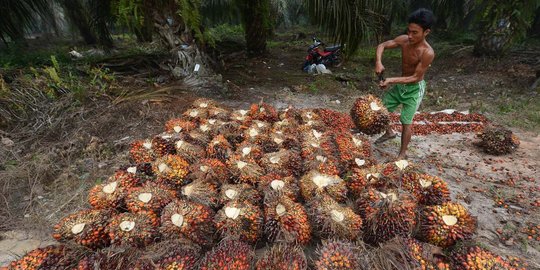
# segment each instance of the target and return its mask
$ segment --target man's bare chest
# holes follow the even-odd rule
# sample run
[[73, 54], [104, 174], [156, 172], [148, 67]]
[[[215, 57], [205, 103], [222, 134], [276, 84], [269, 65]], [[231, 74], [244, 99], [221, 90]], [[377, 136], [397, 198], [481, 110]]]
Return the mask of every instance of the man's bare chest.
[[402, 50], [402, 60], [403, 64], [407, 65], [411, 65], [415, 66], [419, 63], [421, 58], [422, 50], [403, 47]]

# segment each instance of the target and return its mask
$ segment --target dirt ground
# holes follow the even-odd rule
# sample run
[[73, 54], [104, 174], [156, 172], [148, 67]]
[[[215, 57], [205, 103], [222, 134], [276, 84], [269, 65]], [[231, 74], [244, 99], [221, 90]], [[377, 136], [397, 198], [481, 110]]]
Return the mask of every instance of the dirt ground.
[[[53, 242], [50, 233], [54, 224], [67, 213], [86, 207], [86, 193], [90, 187], [110, 176], [115, 169], [129, 162], [127, 154], [131, 141], [159, 133], [168, 119], [178, 115], [197, 97], [208, 97], [232, 108], [246, 108], [252, 103], [262, 100], [278, 108], [285, 108], [290, 105], [300, 108], [323, 107], [348, 113], [355, 98], [366, 93], [383, 94], [376, 85], [372, 71], [373, 63], [369, 56], [354, 58], [339, 67], [331, 67], [332, 75], [316, 76], [305, 74], [300, 70], [308, 41], [291, 41], [284, 35], [272, 46], [267, 56], [249, 60], [240, 55], [221, 70], [227, 90], [216, 91], [215, 89], [187, 90], [179, 86], [174, 97], [161, 102], [135, 101], [114, 105], [107, 101], [98, 101], [67, 111], [66, 120], [59, 125], [51, 126], [41, 137], [19, 136], [23, 131], [15, 129], [1, 131], [0, 135], [14, 142], [4, 141], [0, 146], [0, 177], [3, 181], [3, 205], [0, 241], [0, 266], [34, 248]], [[487, 247], [501, 254], [525, 258], [532, 269], [540, 268], [540, 240], [530, 239], [523, 231], [527, 226], [540, 225], [540, 189], [538, 168], [540, 168], [540, 139], [538, 122], [517, 123], [514, 114], [521, 110], [538, 108], [538, 89], [530, 89], [540, 57], [540, 49], [536, 54], [524, 56], [518, 52], [502, 61], [470, 58], [470, 49], [464, 49], [455, 54], [450, 53], [436, 60], [427, 76], [428, 92], [420, 111], [432, 111], [445, 109], [472, 110], [482, 112], [494, 122], [509, 125], [521, 140], [520, 148], [514, 154], [498, 157], [486, 155], [473, 145], [475, 134], [470, 133], [462, 134], [414, 136], [410, 148], [412, 162], [422, 165], [425, 170], [446, 180], [451, 188], [452, 198], [466, 206], [478, 219], [479, 227], [475, 239]], [[373, 148], [381, 162], [396, 155], [399, 145], [399, 138]], [[388, 57], [385, 61], [388, 76], [399, 74], [399, 58]], [[508, 110], [501, 110], [500, 104], [515, 104]], [[164, 84], [151, 88], [172, 87]]]

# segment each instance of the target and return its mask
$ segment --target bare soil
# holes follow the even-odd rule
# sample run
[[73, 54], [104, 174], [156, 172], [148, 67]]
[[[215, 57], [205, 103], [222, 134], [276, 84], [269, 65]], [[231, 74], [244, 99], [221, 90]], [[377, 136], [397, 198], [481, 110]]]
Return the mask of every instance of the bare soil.
[[[372, 71], [373, 61], [368, 57], [356, 57], [339, 67], [329, 67], [333, 75], [307, 75], [300, 70], [307, 44], [284, 37], [270, 49], [268, 56], [252, 59], [238, 55], [220, 71], [227, 90], [190, 90], [180, 87], [173, 97], [157, 102], [146, 100], [131, 101], [115, 105], [108, 101], [98, 100], [66, 112], [65, 119], [36, 138], [17, 128], [0, 131], [1, 136], [12, 140], [13, 144], [0, 144], [0, 177], [2, 181], [2, 234], [0, 238], [0, 267], [31, 249], [53, 242], [50, 233], [54, 224], [66, 214], [78, 209], [87, 207], [86, 194], [90, 187], [110, 176], [115, 169], [129, 162], [127, 154], [131, 141], [160, 133], [167, 119], [180, 115], [196, 97], [212, 98], [231, 108], [245, 108], [251, 104], [263, 100], [281, 109], [290, 105], [301, 108], [324, 107], [348, 113], [355, 98], [366, 93], [383, 94], [376, 85]], [[475, 133], [461, 134], [414, 136], [410, 148], [410, 159], [432, 174], [442, 177], [451, 187], [453, 199], [465, 205], [478, 219], [479, 227], [475, 240], [501, 254], [525, 258], [531, 268], [540, 268], [540, 241], [530, 238], [522, 231], [529, 225], [540, 225], [539, 199], [540, 142], [538, 117], [538, 89], [528, 89], [535, 79], [540, 50], [531, 55], [517, 52], [503, 59], [478, 59], [470, 57], [470, 48], [438, 57], [426, 77], [429, 89], [420, 111], [432, 111], [446, 109], [482, 111], [494, 122], [510, 126], [521, 140], [521, 147], [514, 154], [498, 157], [484, 154], [474, 145]], [[396, 155], [399, 145], [399, 137], [373, 148], [381, 162]], [[385, 61], [388, 76], [399, 75], [399, 58], [388, 57]], [[532, 116], [521, 121], [515, 116], [523, 116], [523, 110], [532, 110]], [[165, 84], [149, 87], [148, 92], [172, 85]], [[509, 104], [515, 107], [500, 107]]]

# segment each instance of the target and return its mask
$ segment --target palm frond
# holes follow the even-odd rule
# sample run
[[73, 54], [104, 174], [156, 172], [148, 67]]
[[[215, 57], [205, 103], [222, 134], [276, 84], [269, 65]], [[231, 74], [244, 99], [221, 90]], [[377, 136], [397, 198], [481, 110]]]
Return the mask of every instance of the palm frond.
[[25, 29], [36, 26], [37, 18], [40, 17], [46, 21], [50, 22], [54, 20], [54, 15], [49, 0], [0, 0], [0, 24], [0, 36], [4, 39], [8, 37], [13, 40], [22, 38], [24, 34]]

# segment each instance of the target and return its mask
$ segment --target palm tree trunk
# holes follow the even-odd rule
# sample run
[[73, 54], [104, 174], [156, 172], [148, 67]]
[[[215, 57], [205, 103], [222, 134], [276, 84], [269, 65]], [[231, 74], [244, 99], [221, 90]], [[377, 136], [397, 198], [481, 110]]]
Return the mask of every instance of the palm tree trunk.
[[539, 7], [536, 11], [536, 14], [533, 22], [530, 29], [529, 30], [529, 34], [532, 36], [540, 36], [540, 9]]
[[269, 31], [269, 25], [268, 27], [269, 18], [270, 2], [267, 0], [246, 0], [244, 14], [245, 36], [248, 56], [253, 56], [260, 55], [266, 52], [266, 42]]
[[84, 8], [80, 0], [62, 0], [62, 4], [68, 17], [72, 23], [76, 26], [84, 40], [86, 44], [97, 44], [97, 38], [91, 29], [88, 17], [84, 10]]
[[112, 16], [110, 13], [111, 1], [109, 0], [102, 0], [97, 2], [97, 6], [93, 8], [95, 8], [95, 27], [97, 34], [99, 44], [109, 48], [113, 47], [113, 41], [108, 27], [107, 22]]
[[498, 26], [494, 27], [491, 27], [486, 24], [484, 24], [481, 28], [480, 34], [474, 48], [473, 53], [477, 56], [488, 56], [499, 57], [503, 55], [506, 51], [512, 40], [512, 31], [515, 31], [510, 25], [509, 21], [505, 19], [501, 19]]

